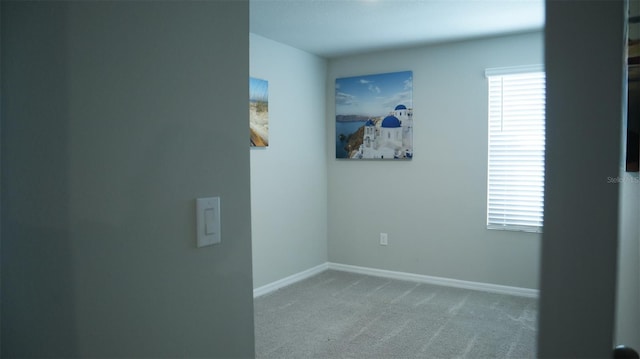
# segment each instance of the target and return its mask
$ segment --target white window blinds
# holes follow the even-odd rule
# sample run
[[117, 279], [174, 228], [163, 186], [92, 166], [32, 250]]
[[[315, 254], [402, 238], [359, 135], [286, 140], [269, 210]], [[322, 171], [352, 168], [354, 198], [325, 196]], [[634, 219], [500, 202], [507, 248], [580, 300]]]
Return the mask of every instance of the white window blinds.
[[545, 74], [542, 65], [516, 68], [486, 69], [489, 89], [488, 180], [488, 195], [487, 228], [537, 232], [541, 232], [543, 223], [544, 182], [545, 124]]

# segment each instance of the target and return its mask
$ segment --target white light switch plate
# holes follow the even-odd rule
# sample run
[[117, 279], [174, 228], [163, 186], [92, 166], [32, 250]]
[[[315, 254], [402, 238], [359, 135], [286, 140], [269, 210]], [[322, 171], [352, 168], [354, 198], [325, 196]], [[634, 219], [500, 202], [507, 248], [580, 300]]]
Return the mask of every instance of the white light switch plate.
[[196, 211], [197, 247], [202, 247], [220, 243], [221, 242], [220, 227], [220, 197], [210, 197], [208, 198], [198, 198], [196, 201]]

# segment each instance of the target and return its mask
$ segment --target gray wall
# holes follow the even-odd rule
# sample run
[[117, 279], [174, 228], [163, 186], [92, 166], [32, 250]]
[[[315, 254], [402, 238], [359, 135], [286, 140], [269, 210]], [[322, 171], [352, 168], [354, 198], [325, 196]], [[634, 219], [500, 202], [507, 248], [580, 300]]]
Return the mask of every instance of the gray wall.
[[[547, 132], [545, 225], [543, 238], [538, 350], [538, 356], [544, 358], [572, 357], [577, 358], [599, 358], [610, 357], [614, 342], [614, 325], [618, 243], [618, 185], [608, 182], [609, 177], [618, 177], [621, 165], [621, 134], [623, 94], [624, 34], [624, 1], [546, 1], [546, 14], [545, 57], [547, 77]], [[576, 42], [576, 37], [589, 40]]]
[[[247, 143], [248, 53], [248, 5], [247, 1], [183, 2], [2, 2], [2, 328], [2, 357], [252, 357], [254, 352], [252, 295], [249, 154]], [[222, 204], [222, 244], [200, 249], [195, 248], [195, 197], [220, 195]]]
[[[329, 261], [334, 262], [390, 270], [527, 288], [538, 288], [540, 234], [486, 230], [487, 147], [487, 84], [484, 74], [485, 68], [537, 64], [543, 64], [543, 38], [541, 32], [353, 56], [330, 60], [327, 87], [327, 118]], [[353, 161], [335, 159], [335, 78], [396, 71], [413, 70], [414, 134], [414, 159], [406, 162]], [[385, 247], [378, 244], [380, 231], [389, 233], [389, 245]]]
[[258, 287], [327, 262], [327, 196], [325, 110], [325, 85], [327, 69], [326, 60], [302, 51], [256, 35], [250, 34], [250, 75], [269, 81], [269, 148], [251, 148], [251, 188], [253, 260], [254, 287]]

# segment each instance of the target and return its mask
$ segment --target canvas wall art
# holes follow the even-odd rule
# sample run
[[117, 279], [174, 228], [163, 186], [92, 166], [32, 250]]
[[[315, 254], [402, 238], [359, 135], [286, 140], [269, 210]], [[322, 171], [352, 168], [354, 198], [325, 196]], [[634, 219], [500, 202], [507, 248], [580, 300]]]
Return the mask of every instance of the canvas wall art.
[[412, 86], [413, 80], [412, 71], [397, 72], [342, 78], [335, 79], [336, 108], [336, 159], [370, 159], [393, 160], [405, 160], [413, 158], [413, 119]]
[[269, 126], [268, 121], [269, 117], [268, 108], [268, 81], [256, 78], [250, 77], [249, 85], [250, 97], [250, 147], [267, 147], [269, 144]]

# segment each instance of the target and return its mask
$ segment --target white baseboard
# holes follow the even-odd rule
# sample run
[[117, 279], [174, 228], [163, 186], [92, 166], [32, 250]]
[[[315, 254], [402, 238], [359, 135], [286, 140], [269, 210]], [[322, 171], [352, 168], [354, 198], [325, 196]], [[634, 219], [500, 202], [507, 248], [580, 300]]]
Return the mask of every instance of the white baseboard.
[[254, 289], [253, 292], [254, 298], [267, 294], [284, 287], [305, 279], [329, 269], [387, 278], [431, 284], [466, 289], [533, 298], [538, 298], [540, 292], [535, 289], [507, 286], [487, 283], [467, 281], [402, 272], [393, 271], [328, 262], [317, 266]]
[[276, 281], [254, 289], [253, 294], [254, 298], [270, 293], [284, 287], [305, 279], [322, 272], [328, 269], [330, 263], [327, 262], [298, 273], [292, 275]]
[[391, 271], [350, 265], [328, 262], [328, 269], [336, 270], [388, 278], [438, 285], [459, 288], [519, 296], [523, 297], [538, 298], [539, 294], [539, 290], [524, 288], [507, 286], [485, 283], [468, 281], [438, 277], [401, 272]]

